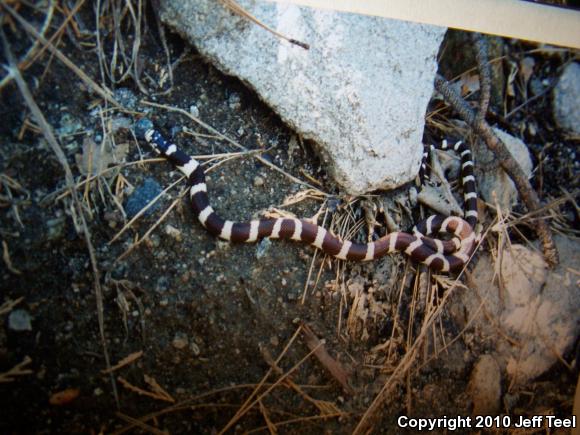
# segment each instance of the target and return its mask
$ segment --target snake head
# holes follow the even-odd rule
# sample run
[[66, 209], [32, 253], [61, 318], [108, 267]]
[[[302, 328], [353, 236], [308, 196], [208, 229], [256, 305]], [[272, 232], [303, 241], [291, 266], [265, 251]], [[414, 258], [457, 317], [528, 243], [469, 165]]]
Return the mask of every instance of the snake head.
[[142, 118], [135, 124], [134, 129], [137, 138], [143, 140], [145, 139], [145, 135], [147, 131], [154, 129], [154, 125], [153, 125], [152, 121], [147, 118]]

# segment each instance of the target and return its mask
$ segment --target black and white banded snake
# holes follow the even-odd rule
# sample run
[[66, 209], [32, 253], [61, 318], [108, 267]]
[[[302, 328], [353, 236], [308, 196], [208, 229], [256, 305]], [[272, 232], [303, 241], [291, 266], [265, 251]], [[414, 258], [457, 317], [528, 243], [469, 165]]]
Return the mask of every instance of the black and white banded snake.
[[[136, 123], [135, 130], [137, 138], [146, 140], [158, 154], [162, 155], [170, 161], [187, 177], [193, 211], [200, 222], [209, 233], [222, 239], [234, 242], [255, 242], [264, 238], [300, 241], [309, 244], [338, 259], [347, 260], [370, 261], [394, 252], [402, 252], [415, 261], [423, 263], [434, 271], [457, 272], [467, 263], [477, 244], [477, 239], [474, 229], [478, 219], [477, 208], [477, 196], [470, 149], [460, 142], [450, 148], [445, 141], [439, 148], [444, 149], [452, 149], [461, 156], [461, 176], [464, 195], [465, 219], [455, 216], [433, 215], [418, 223], [413, 229], [413, 234], [402, 232], [389, 233], [375, 241], [368, 243], [358, 243], [340, 239], [321, 226], [304, 219], [290, 218], [269, 218], [254, 220], [247, 222], [235, 222], [224, 219], [216, 213], [210, 204], [206, 186], [204, 169], [194, 158], [186, 154], [174, 144], [166, 141], [150, 120], [144, 118]], [[449, 240], [429, 237], [430, 235], [446, 233], [454, 236]], [[428, 153], [424, 153], [421, 172], [424, 172]]]

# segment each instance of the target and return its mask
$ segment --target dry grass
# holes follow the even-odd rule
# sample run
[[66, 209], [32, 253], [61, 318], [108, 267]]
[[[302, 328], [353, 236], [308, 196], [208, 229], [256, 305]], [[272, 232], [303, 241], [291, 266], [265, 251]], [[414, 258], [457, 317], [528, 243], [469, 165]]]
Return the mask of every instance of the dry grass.
[[[206, 392], [182, 401], [156, 412], [137, 418], [124, 415], [118, 417], [129, 424], [121, 429], [114, 432], [114, 434], [122, 434], [136, 427], [146, 430], [153, 429], [153, 433], [158, 430], [147, 424], [160, 416], [185, 411], [194, 411], [208, 409], [235, 409], [236, 411], [229, 421], [218, 433], [225, 433], [250, 413], [260, 415], [267, 422], [266, 426], [252, 429], [248, 433], [269, 429], [274, 432], [279, 428], [291, 425], [297, 425], [319, 420], [336, 419], [350, 415], [341, 410], [335, 403], [317, 399], [306, 390], [316, 391], [321, 388], [311, 385], [301, 385], [294, 382], [292, 376], [311, 356], [319, 354], [323, 346], [322, 341], [312, 345], [310, 351], [298, 361], [294, 363], [290, 369], [285, 370], [280, 367], [284, 358], [304, 331], [304, 326], [299, 326], [286, 344], [278, 357], [274, 359], [266, 353], [262, 354], [270, 368], [264, 375], [259, 383], [254, 385], [237, 385]], [[318, 413], [314, 415], [300, 416], [295, 414], [293, 407], [291, 411], [284, 411], [267, 405], [269, 396], [277, 390], [292, 391], [301, 399], [314, 406]], [[206, 402], [202, 402], [211, 397], [218, 397], [233, 391], [243, 391], [248, 389], [252, 390], [242, 404]], [[155, 396], [159, 393], [143, 389], [130, 384], [123, 379], [123, 385], [134, 393], [152, 398], [156, 400], [166, 400]], [[270, 418], [274, 415], [287, 417], [275, 422]], [[322, 356], [328, 365], [328, 356]], [[311, 341], [313, 338], [305, 338]], [[153, 389], [157, 391], [158, 386]], [[269, 380], [274, 377], [274, 381]]]
[[15, 381], [19, 377], [27, 375], [30, 375], [34, 373], [32, 370], [25, 368], [32, 363], [32, 359], [27, 356], [19, 363], [9, 370], [0, 374], [0, 384], [5, 383], [10, 383]]
[[[46, 197], [44, 203], [60, 202], [64, 208], [72, 210], [79, 232], [83, 234], [92, 269], [100, 337], [106, 361], [105, 375], [110, 376], [117, 404], [116, 382], [125, 387], [127, 393], [172, 403], [158, 411], [137, 418], [118, 412], [116, 416], [127, 425], [114, 433], [120, 434], [137, 428], [150, 433], [167, 433], [155, 427], [157, 417], [182, 412], [234, 410], [234, 414], [219, 433], [226, 433], [250, 415], [260, 416], [266, 424], [247, 432], [269, 431], [273, 433], [282, 428], [351, 416], [335, 403], [316, 398], [317, 386], [296, 384], [291, 378], [313, 355], [340, 385], [349, 393], [348, 375], [324, 349], [325, 344], [310, 331], [303, 340], [310, 350], [297, 361], [284, 361], [289, 350], [294, 348], [305, 327], [299, 327], [275, 360], [262, 351], [262, 357], [270, 367], [258, 384], [238, 385], [206, 392], [179, 402], [152, 377], [144, 375], [143, 386], [136, 386], [120, 375], [115, 378], [112, 373], [121, 372], [143, 356], [143, 351], [132, 354], [112, 366], [109, 361], [105, 330], [101, 277], [87, 221], [100, 209], [114, 209], [122, 215], [124, 224], [109, 243], [115, 243], [130, 230], [134, 231], [133, 242], [116, 260], [123, 260], [145, 242], [182, 200], [183, 192], [178, 193], [143, 234], [139, 235], [141, 220], [145, 212], [183, 182], [183, 177], [176, 180], [127, 223], [123, 207], [124, 195], [132, 188], [126, 171], [143, 170], [147, 165], [166, 161], [160, 158], [144, 159], [128, 162], [120, 160], [93, 170], [93, 159], [102, 157], [117, 146], [110, 119], [120, 113], [140, 116], [117, 103], [109, 87], [131, 79], [146, 96], [152, 87], [158, 96], [170, 92], [173, 85], [173, 68], [163, 30], [155, 16], [166, 59], [165, 65], [146, 70], [138, 62], [145, 22], [143, 0], [106, 0], [97, 2], [98, 18], [95, 29], [105, 26], [107, 32], [97, 31], [94, 41], [87, 39], [77, 14], [86, 3], [80, 0], [71, 8], [59, 2], [51, 2], [39, 30], [35, 29], [20, 13], [14, 2], [6, 2], [0, 6], [13, 26], [19, 26], [32, 37], [33, 43], [18, 60], [13, 59], [9, 73], [0, 82], [0, 92], [10, 81], [16, 81], [32, 115], [22, 123], [22, 136], [26, 131], [44, 135], [66, 171], [66, 186]], [[426, 365], [444, 356], [447, 349], [463, 336], [478, 316], [485, 316], [509, 342], [516, 343], [503, 332], [486, 308], [486, 301], [480, 297], [479, 308], [461, 331], [447, 342], [441, 316], [455, 292], [474, 287], [465, 270], [455, 279], [431, 273], [406, 261], [403, 269], [396, 263], [390, 289], [382, 286], [380, 290], [393, 295], [394, 304], [383, 304], [369, 296], [368, 288], [349, 296], [349, 286], [352, 272], [345, 262], [332, 259], [314, 249], [301, 299], [304, 304], [309, 293], [320, 287], [324, 271], [329, 268], [336, 278], [323, 286], [325, 290], [341, 292], [336, 330], [339, 337], [358, 341], [366, 335], [368, 323], [376, 320], [376, 313], [393, 318], [393, 325], [386, 339], [369, 353], [381, 363], [369, 366], [389, 375], [380, 387], [380, 391], [359, 421], [355, 433], [367, 432], [382, 406], [392, 397], [397, 397], [395, 389], [399, 384], [407, 387], [407, 411], [411, 411], [410, 391], [415, 378]], [[21, 74], [47, 55], [51, 55], [44, 72], [49, 70], [53, 58], [58, 60], [99, 97], [94, 103], [99, 108], [102, 142], [94, 147], [95, 153], [89, 156], [88, 172], [74, 178], [61, 148], [22, 78]], [[247, 150], [235, 140], [219, 132], [213, 127], [180, 108], [146, 101], [141, 102], [159, 111], [178, 114], [201, 131], [189, 134], [226, 144], [237, 151], [195, 156], [204, 161], [208, 171], [242, 158], [252, 158], [306, 189], [284, 200], [281, 208], [304, 201], [318, 201], [321, 205], [312, 220], [328, 226], [331, 231], [344, 239], [356, 238], [375, 223], [356, 213], [361, 207], [360, 199], [346, 197], [338, 210], [330, 210], [329, 201], [336, 199], [306, 172], [298, 178], [260, 156], [265, 150]], [[492, 222], [483, 234], [482, 241], [499, 265], [514, 236], [526, 240], [522, 227], [534, 228], [538, 220], [547, 218], [553, 231], [576, 239], [580, 234], [578, 230], [571, 227], [561, 211], [566, 204], [578, 211], [578, 189], [570, 192], [563, 189], [562, 196], [527, 214], [505, 213], [493, 204], [484, 204]], [[77, 45], [96, 49], [100, 76], [99, 82], [76, 65], [59, 47], [65, 34], [69, 34]], [[1, 192], [0, 207], [11, 207], [16, 220], [22, 226], [18, 207], [29, 200], [30, 193], [13, 178], [0, 173]], [[295, 415], [292, 411], [274, 407], [277, 391], [290, 391], [315, 410], [311, 415]], [[106, 275], [104, 285], [116, 289], [119, 301], [125, 298], [136, 300], [143, 317], [143, 308], [129, 283], [116, 281]], [[446, 135], [458, 127], [447, 118], [443, 107], [428, 116], [429, 124]], [[28, 358], [7, 372], [0, 374], [0, 382], [12, 382], [20, 376], [33, 373], [27, 367], [32, 361]], [[14, 275], [20, 272], [11, 261], [9, 245], [3, 240], [3, 262]], [[247, 398], [242, 402], [224, 403], [221, 399], [231, 392]], [[530, 98], [508, 112], [506, 119], [521, 111], [534, 100]], [[0, 314], [5, 314], [24, 299], [5, 302], [0, 308]], [[409, 213], [403, 204], [392, 212], [403, 217]], [[49, 36], [56, 14], [60, 14], [61, 24]], [[412, 295], [409, 306], [403, 306], [404, 296], [410, 290]], [[224, 1], [228, 7], [244, 16], [232, 1]], [[498, 265], [496, 277], [501, 286], [501, 271]], [[344, 306], [350, 309], [348, 317], [343, 319]], [[405, 321], [400, 313], [407, 310], [409, 314]], [[534, 49], [526, 53], [533, 54], [545, 49]], [[489, 62], [503, 62], [504, 56]], [[466, 275], [467, 286], [459, 280]], [[283, 361], [291, 368], [281, 368]]]

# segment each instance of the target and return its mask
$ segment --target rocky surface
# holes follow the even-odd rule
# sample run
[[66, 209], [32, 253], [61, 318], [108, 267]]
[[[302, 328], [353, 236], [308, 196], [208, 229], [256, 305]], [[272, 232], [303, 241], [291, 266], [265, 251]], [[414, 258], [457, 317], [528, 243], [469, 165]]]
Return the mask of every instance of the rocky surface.
[[554, 106], [554, 116], [557, 123], [560, 127], [576, 135], [580, 135], [580, 106], [578, 103], [580, 100], [580, 64], [577, 62], [571, 62], [564, 70], [553, 92]]
[[548, 270], [541, 253], [517, 243], [503, 249], [497, 261], [493, 261], [487, 256], [481, 256], [473, 272], [473, 281], [478, 283], [476, 287], [477, 297], [466, 294], [462, 302], [470, 315], [477, 318], [473, 321], [483, 340], [490, 340], [495, 343], [494, 357], [507, 373], [512, 382], [522, 384], [543, 374], [569, 350], [577, 338], [580, 330], [580, 300], [577, 296], [579, 283], [572, 272], [580, 259], [579, 245], [567, 237], [557, 236], [555, 240], [560, 254], [561, 263], [555, 270]]
[[[503, 211], [510, 211], [516, 203], [518, 199], [518, 192], [513, 182], [503, 169], [498, 165], [495, 157], [491, 151], [481, 147], [477, 155], [478, 179], [478, 188], [483, 199], [493, 204], [498, 203]], [[508, 150], [527, 176], [531, 176], [533, 166], [528, 148], [523, 141], [495, 127], [494, 131], [497, 135], [505, 144]], [[494, 166], [493, 170], [486, 170], [491, 164]]]
[[161, 5], [161, 19], [195, 45], [200, 52], [225, 73], [236, 76], [253, 89], [288, 124], [306, 139], [314, 139], [336, 182], [349, 194], [360, 194], [380, 188], [395, 188], [413, 179], [417, 173], [422, 151], [422, 137], [426, 107], [432, 93], [437, 51], [446, 29], [437, 27], [267, 2], [239, 1], [240, 5], [262, 22], [281, 33], [311, 45], [309, 50], [290, 44], [251, 22], [232, 13], [220, 3], [207, 0], [184, 1], [162, 0]]
[[489, 355], [482, 355], [477, 362], [471, 374], [469, 388], [473, 406], [472, 415], [496, 415], [500, 409], [501, 389], [501, 371], [497, 362], [493, 356]]

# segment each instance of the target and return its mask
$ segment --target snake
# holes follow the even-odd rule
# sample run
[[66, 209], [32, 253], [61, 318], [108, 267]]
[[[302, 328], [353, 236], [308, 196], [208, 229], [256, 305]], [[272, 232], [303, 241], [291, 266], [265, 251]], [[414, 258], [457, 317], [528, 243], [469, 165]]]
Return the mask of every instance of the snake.
[[[478, 220], [477, 201], [477, 194], [473, 169], [473, 162], [469, 148], [460, 141], [449, 147], [445, 141], [437, 147], [441, 149], [450, 149], [458, 153], [461, 159], [461, 178], [464, 201], [464, 217], [454, 216], [447, 216], [436, 214], [428, 217], [415, 225], [411, 233], [401, 231], [389, 233], [372, 242], [362, 243], [342, 239], [325, 228], [309, 220], [287, 217], [254, 219], [246, 222], [235, 222], [221, 217], [210, 204], [204, 168], [195, 158], [187, 154], [175, 144], [165, 139], [163, 135], [148, 118], [141, 118], [135, 125], [134, 129], [137, 139], [146, 141], [156, 153], [164, 157], [174, 165], [187, 179], [190, 200], [193, 212], [203, 227], [212, 235], [226, 241], [252, 243], [265, 238], [296, 241], [311, 245], [328, 255], [341, 260], [364, 261], [371, 261], [392, 253], [399, 252], [437, 272], [458, 272], [467, 264], [476, 247], [478, 239], [474, 230]], [[424, 153], [420, 169], [422, 176], [427, 172], [427, 160], [431, 150], [437, 148], [432, 144]], [[447, 240], [430, 236], [448, 234], [451, 238]]]

